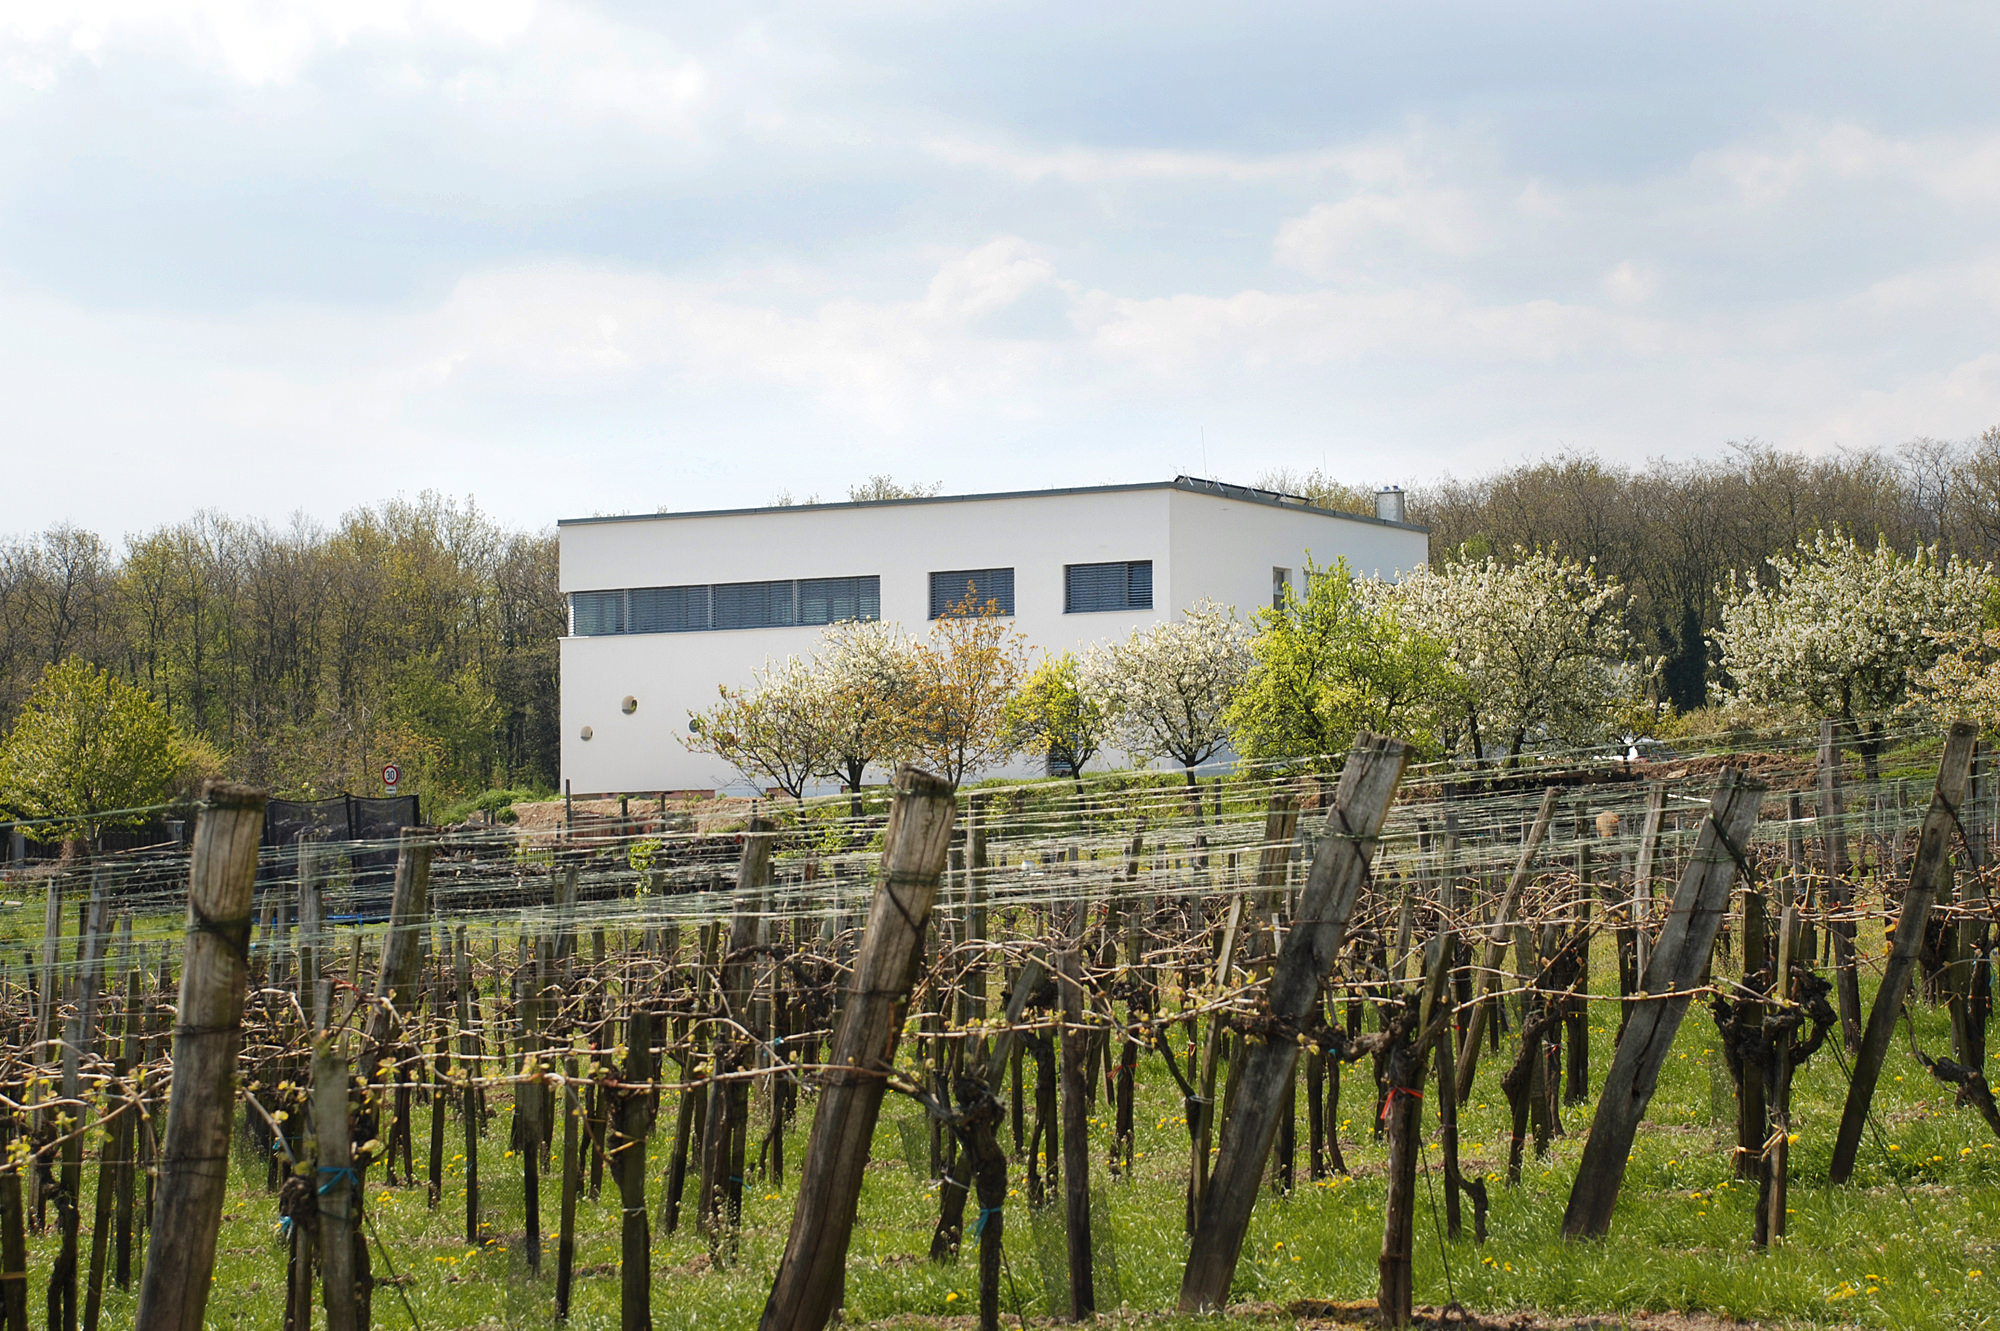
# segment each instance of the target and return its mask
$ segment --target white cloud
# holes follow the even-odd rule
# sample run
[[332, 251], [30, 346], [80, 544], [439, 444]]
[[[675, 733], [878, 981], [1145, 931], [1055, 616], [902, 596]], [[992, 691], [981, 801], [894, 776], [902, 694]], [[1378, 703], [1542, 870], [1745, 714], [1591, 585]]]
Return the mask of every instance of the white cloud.
[[1337, 277], [1349, 272], [1360, 253], [1385, 238], [1405, 240], [1428, 252], [1459, 258], [1475, 252], [1485, 232], [1475, 209], [1465, 194], [1455, 188], [1416, 188], [1390, 192], [1374, 191], [1359, 193], [1337, 202], [1318, 204], [1303, 216], [1286, 221], [1279, 230], [1274, 248], [1278, 261], [1315, 277]]
[[0, 9], [0, 47], [38, 51], [51, 60], [63, 54], [96, 62], [110, 48], [126, 45], [175, 49], [186, 58], [216, 65], [246, 85], [289, 83], [313, 56], [367, 38], [413, 41], [442, 39], [498, 46], [521, 38], [536, 14], [536, 0], [289, 0], [283, 3], [242, 0], [37, 0]]
[[1655, 272], [1626, 259], [1606, 273], [1601, 283], [1604, 292], [1612, 301], [1620, 305], [1637, 305], [1649, 299], [1658, 291], [1659, 279]]
[[1829, 183], [1906, 186], [1948, 203], [1986, 205], [2000, 202], [2000, 132], [1967, 132], [1901, 136], [1884, 135], [1850, 123], [1795, 122], [1771, 142], [1730, 144], [1696, 156], [1696, 172], [1720, 175], [1752, 206], [1766, 208], [1785, 202], [1804, 187]]

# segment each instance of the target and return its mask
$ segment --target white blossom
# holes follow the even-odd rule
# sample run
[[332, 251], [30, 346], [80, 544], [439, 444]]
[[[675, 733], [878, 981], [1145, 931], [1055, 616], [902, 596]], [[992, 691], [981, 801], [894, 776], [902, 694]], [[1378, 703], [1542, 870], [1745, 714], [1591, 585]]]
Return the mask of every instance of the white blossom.
[[1137, 762], [1168, 755], [1181, 764], [1192, 782], [1192, 769], [1223, 751], [1228, 741], [1223, 716], [1246, 676], [1250, 661], [1245, 628], [1226, 608], [1205, 601], [1187, 611], [1182, 618], [1138, 630], [1125, 642], [1086, 655], [1083, 673], [1089, 689], [1105, 696], [1114, 714], [1114, 730], [1120, 746]]
[[1372, 593], [1398, 606], [1407, 623], [1443, 641], [1462, 692], [1453, 733], [1442, 736], [1446, 744], [1481, 761], [1516, 758], [1533, 747], [1594, 745], [1610, 737], [1627, 695], [1631, 670], [1621, 667], [1633, 646], [1616, 613], [1624, 590], [1614, 581], [1598, 579], [1593, 566], [1544, 551], [1517, 551], [1514, 561], [1463, 559], [1435, 569], [1423, 565], [1396, 583], [1372, 583]]
[[1880, 541], [1872, 550], [1861, 548], [1850, 535], [1821, 533], [1791, 554], [1771, 557], [1767, 577], [1736, 576], [1724, 590], [1721, 627], [1714, 637], [1719, 663], [1733, 685], [1726, 698], [1731, 706], [1793, 708], [1811, 715], [1843, 719], [1857, 726], [1865, 749], [1882, 731], [1882, 718], [1907, 703], [1920, 680], [1946, 653], [1949, 640], [1976, 635], [1992, 584], [1991, 567], [1941, 559], [1936, 547], [1920, 547], [1906, 557]]

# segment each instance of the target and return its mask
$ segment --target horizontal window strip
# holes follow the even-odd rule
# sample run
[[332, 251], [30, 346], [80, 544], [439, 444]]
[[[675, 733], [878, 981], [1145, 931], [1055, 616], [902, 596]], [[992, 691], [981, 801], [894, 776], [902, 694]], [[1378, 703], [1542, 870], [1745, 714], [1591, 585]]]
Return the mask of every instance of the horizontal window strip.
[[875, 620], [880, 618], [880, 577], [866, 576], [710, 584], [574, 592], [570, 594], [570, 629], [572, 636], [605, 636], [824, 625], [847, 620]]

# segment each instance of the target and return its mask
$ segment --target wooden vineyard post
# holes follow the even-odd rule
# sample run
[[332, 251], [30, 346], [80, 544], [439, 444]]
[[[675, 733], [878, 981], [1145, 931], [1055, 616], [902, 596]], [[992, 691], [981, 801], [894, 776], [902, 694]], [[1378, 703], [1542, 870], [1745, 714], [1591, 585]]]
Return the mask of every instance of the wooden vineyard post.
[[[1634, 975], [1643, 977], [1650, 962], [1653, 937], [1650, 930], [1654, 897], [1653, 885], [1663, 827], [1667, 790], [1663, 781], [1649, 784], [1634, 868], [1630, 914], [1634, 937]], [[1628, 1003], [1624, 1006], [1628, 1016], [1632, 1005]]]
[[[1739, 1076], [1737, 1091], [1737, 1119], [1738, 1131], [1734, 1173], [1738, 1179], [1756, 1178], [1761, 1171], [1762, 1146], [1768, 1129], [1762, 1070], [1746, 1060]], [[1769, 946], [1765, 895], [1756, 883], [1745, 883], [1743, 897], [1742, 944], [1742, 984], [1746, 990], [1758, 987], [1760, 973], [1767, 971]], [[1777, 989], [1776, 971], [1772, 971], [1771, 991]]]
[[[1784, 1236], [1788, 1182], [1789, 1112], [1792, 1042], [1790, 1030], [1783, 1031], [1772, 1052], [1771, 1083], [1766, 1101], [1769, 1130], [1760, 1159], [1759, 1207], [1754, 1229], [1754, 1243], [1760, 1248]], [[1771, 997], [1775, 1008], [1790, 1001], [1794, 941], [1798, 933], [1797, 907], [1787, 902], [1782, 911]]]
[[449, 1089], [450, 1051], [445, 976], [450, 965], [451, 937], [448, 931], [440, 931], [441, 955], [437, 956], [431, 983], [431, 1016], [434, 1023], [431, 1074], [431, 1110], [427, 1180], [427, 1206], [434, 1211], [441, 1205]]
[[328, 1034], [322, 1033], [315, 1045], [312, 1063], [312, 1102], [318, 1155], [317, 1206], [319, 1229], [319, 1253], [327, 1331], [366, 1331], [359, 1319], [355, 1255], [360, 1192], [359, 1175], [353, 1166], [349, 1116], [349, 1065]]
[[1932, 904], [1950, 852], [1951, 840], [1965, 798], [1976, 731], [1973, 724], [1959, 720], [1950, 725], [1931, 803], [1922, 825], [1916, 857], [1898, 914], [1893, 944], [1856, 1057], [1829, 1171], [1829, 1181], [1836, 1186], [1850, 1179], [1869, 1107], [1924, 939]]
[[159, 1178], [146, 1263], [141, 1283], [135, 1324], [151, 1331], [196, 1331], [203, 1326], [223, 1205], [246, 983], [251, 901], [266, 800], [263, 791], [212, 781], [206, 784], [193, 838], [187, 918], [166, 1128], [157, 1161]]
[[480, 1073], [478, 1039], [471, 1022], [472, 976], [466, 926], [459, 925], [456, 932], [454, 950], [456, 989], [456, 1020], [460, 1034], [460, 1063], [465, 1080], [462, 1105], [466, 1188], [465, 1215], [465, 1240], [469, 1247], [479, 1244], [480, 1183], [479, 1176], [480, 1104], [477, 1083]]
[[626, 1062], [620, 1085], [616, 1088], [617, 1106], [613, 1127], [614, 1142], [608, 1151], [622, 1207], [620, 1275], [621, 1279], [621, 1331], [651, 1331], [650, 1235], [645, 1197], [646, 1143], [652, 1124], [652, 1014], [641, 1006], [632, 1011], [628, 1026]]
[[1268, 1008], [1277, 1031], [1272, 1038], [1244, 1043], [1235, 1108], [1224, 1123], [1216, 1167], [1204, 1196], [1179, 1298], [1182, 1313], [1209, 1311], [1224, 1306], [1298, 1054], [1295, 1032], [1303, 1027], [1340, 948], [1374, 854], [1374, 844], [1396, 792], [1410, 750], [1400, 741], [1363, 732], [1354, 742], [1288, 933], [1268, 990]]
[[1388, 1180], [1383, 1243], [1378, 1263], [1379, 1278], [1377, 1308], [1380, 1324], [1398, 1328], [1410, 1323], [1413, 1301], [1413, 1254], [1417, 1158], [1421, 1147], [1422, 1089], [1432, 1047], [1445, 1017], [1445, 991], [1453, 957], [1453, 940], [1449, 932], [1432, 937], [1426, 962], [1424, 985], [1412, 1026], [1390, 1048], [1384, 1065], [1389, 1085], [1385, 1137], [1389, 1154], [1385, 1169]]
[[578, 1128], [579, 1107], [574, 1089], [578, 1070], [575, 1056], [564, 1059], [564, 1084], [561, 1089], [563, 1130], [561, 1156], [561, 1177], [555, 1314], [558, 1320], [566, 1320], [569, 1314], [574, 1273], [576, 1205], [579, 1182]]
[[1067, 1240], [1070, 1316], [1075, 1320], [1090, 1320], [1095, 1314], [1091, 1237], [1089, 1116], [1085, 1054], [1090, 1039], [1083, 1025], [1084, 1002], [1082, 964], [1083, 903], [1075, 899], [1065, 909], [1069, 917], [1059, 961], [1059, 985], [1062, 1017], [1061, 1048], [1061, 1098], [1065, 1235]]
[[882, 861], [882, 878], [875, 891], [822, 1086], [801, 1174], [801, 1184], [787, 1245], [761, 1320], [762, 1331], [820, 1331], [831, 1317], [839, 1292], [862, 1179], [921, 950], [925, 927], [949, 847], [955, 804], [950, 784], [906, 765], [897, 772]]
[[1475, 1001], [1466, 1025], [1456, 1073], [1456, 1094], [1461, 1103], [1470, 1096], [1482, 1040], [1500, 983], [1500, 968], [1512, 932], [1514, 912], [1530, 878], [1536, 851], [1548, 832], [1556, 804], [1557, 786], [1547, 786], [1487, 939], [1480, 982], [1485, 994]]
[[[18, 1167], [0, 1174], [0, 1331], [28, 1331], [27, 1252], [25, 1229], [25, 1208], [22, 1185], [24, 1170]], [[20, 1128], [8, 1115], [0, 1124], [0, 1148], [4, 1148]]]
[[732, 1074], [751, 1066], [750, 1054], [760, 1033], [752, 1012], [753, 974], [750, 955], [756, 944], [772, 850], [772, 836], [765, 820], [752, 819], [743, 840], [729, 934], [723, 951], [719, 986], [724, 1018], [712, 1040], [712, 1068], [704, 1126], [697, 1217], [698, 1228], [709, 1237], [712, 1257], [719, 1261], [734, 1254], [736, 1229], [740, 1222], [743, 1180], [741, 1158], [749, 1113], [749, 1082]]
[[1825, 905], [1835, 917], [1829, 920], [1828, 930], [1834, 964], [1837, 1001], [1844, 1043], [1849, 1050], [1857, 1047], [1861, 1024], [1858, 974], [1854, 949], [1855, 925], [1844, 917], [1851, 898], [1851, 867], [1846, 836], [1842, 762], [1838, 721], [1823, 720], [1820, 725], [1819, 760], [1819, 822], [1827, 880]]
[[1732, 886], [1754, 830], [1765, 786], [1734, 768], [1724, 769], [1650, 963], [1642, 978], [1640, 999], [1618, 1042], [1566, 1210], [1563, 1227], [1564, 1238], [1597, 1237], [1607, 1233], [1637, 1127], [1657, 1085], [1657, 1079], [1726, 913]]
[[516, 1118], [523, 1131], [522, 1146], [518, 1153], [523, 1167], [524, 1243], [526, 1263], [530, 1276], [540, 1276], [542, 1260], [540, 1177], [541, 1142], [550, 1099], [542, 1065], [542, 995], [549, 978], [543, 972], [549, 950], [546, 943], [538, 940], [534, 958], [527, 965], [527, 990], [521, 1002], [520, 1079], [516, 1084]]
[[[1215, 1086], [1219, 1058], [1225, 1030], [1219, 1011], [1211, 1015], [1199, 1071], [1196, 1095], [1188, 1105], [1192, 1146], [1186, 1226], [1190, 1238], [1195, 1233], [1209, 1180], [1215, 1121]], [[1231, 895], [1229, 911], [1214, 973], [1214, 986], [1218, 995], [1228, 988], [1245, 904], [1240, 892]]]
[[1579, 807], [1576, 827], [1578, 894], [1574, 941], [1577, 967], [1583, 992], [1566, 1000], [1564, 1041], [1566, 1062], [1563, 1101], [1566, 1105], [1583, 1104], [1589, 1097], [1589, 1023], [1588, 998], [1590, 971], [1591, 918], [1596, 890], [1590, 825]]
[[308, 833], [300, 833], [296, 840], [297, 889], [299, 894], [297, 939], [298, 957], [297, 991], [302, 1009], [314, 1029], [324, 1028], [328, 1015], [319, 1009], [320, 979], [325, 941], [317, 845]]
[[[66, 1026], [61, 1055], [61, 1096], [79, 1129], [89, 1119], [81, 1083], [81, 1058], [92, 1042], [104, 944], [107, 938], [109, 899], [105, 865], [94, 867], [92, 893], [83, 905], [78, 944], [78, 973], [74, 992], [76, 1002]], [[85, 1136], [80, 1130], [67, 1133], [61, 1147], [61, 1171], [58, 1201], [61, 1246], [50, 1277], [52, 1310], [59, 1304], [64, 1331], [73, 1331], [77, 1321], [82, 1172]]]

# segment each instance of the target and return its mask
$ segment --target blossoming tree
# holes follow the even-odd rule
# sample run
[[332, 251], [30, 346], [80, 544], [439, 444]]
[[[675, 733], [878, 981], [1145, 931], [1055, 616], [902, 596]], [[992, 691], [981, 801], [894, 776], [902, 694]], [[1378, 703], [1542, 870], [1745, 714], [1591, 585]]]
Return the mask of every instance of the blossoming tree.
[[1181, 765], [1199, 816], [1195, 768], [1222, 752], [1229, 742], [1226, 713], [1251, 664], [1244, 627], [1228, 610], [1209, 601], [1188, 610], [1179, 620], [1164, 621], [1136, 631], [1127, 641], [1100, 652], [1089, 668], [1104, 680], [1118, 744], [1137, 762], [1168, 756]]
[[1765, 577], [1737, 576], [1727, 589], [1715, 643], [1719, 663], [1731, 684], [1730, 703], [1781, 707], [1844, 721], [1855, 738], [1872, 777], [1885, 739], [1888, 716], [1911, 701], [1921, 679], [1947, 655], [1950, 640], [1975, 636], [1993, 585], [1991, 567], [1942, 558], [1935, 547], [1919, 547], [1906, 556], [1882, 542], [1865, 549], [1848, 534], [1822, 532], [1791, 554], [1770, 557]]
[[1468, 753], [1477, 762], [1514, 766], [1529, 749], [1594, 744], [1610, 738], [1629, 691], [1631, 642], [1617, 615], [1624, 591], [1614, 580], [1600, 580], [1592, 566], [1551, 552], [1516, 550], [1513, 559], [1458, 559], [1439, 568], [1420, 567], [1379, 592], [1409, 626], [1444, 643], [1446, 660], [1459, 681], [1458, 703], [1441, 715], [1443, 746]]

